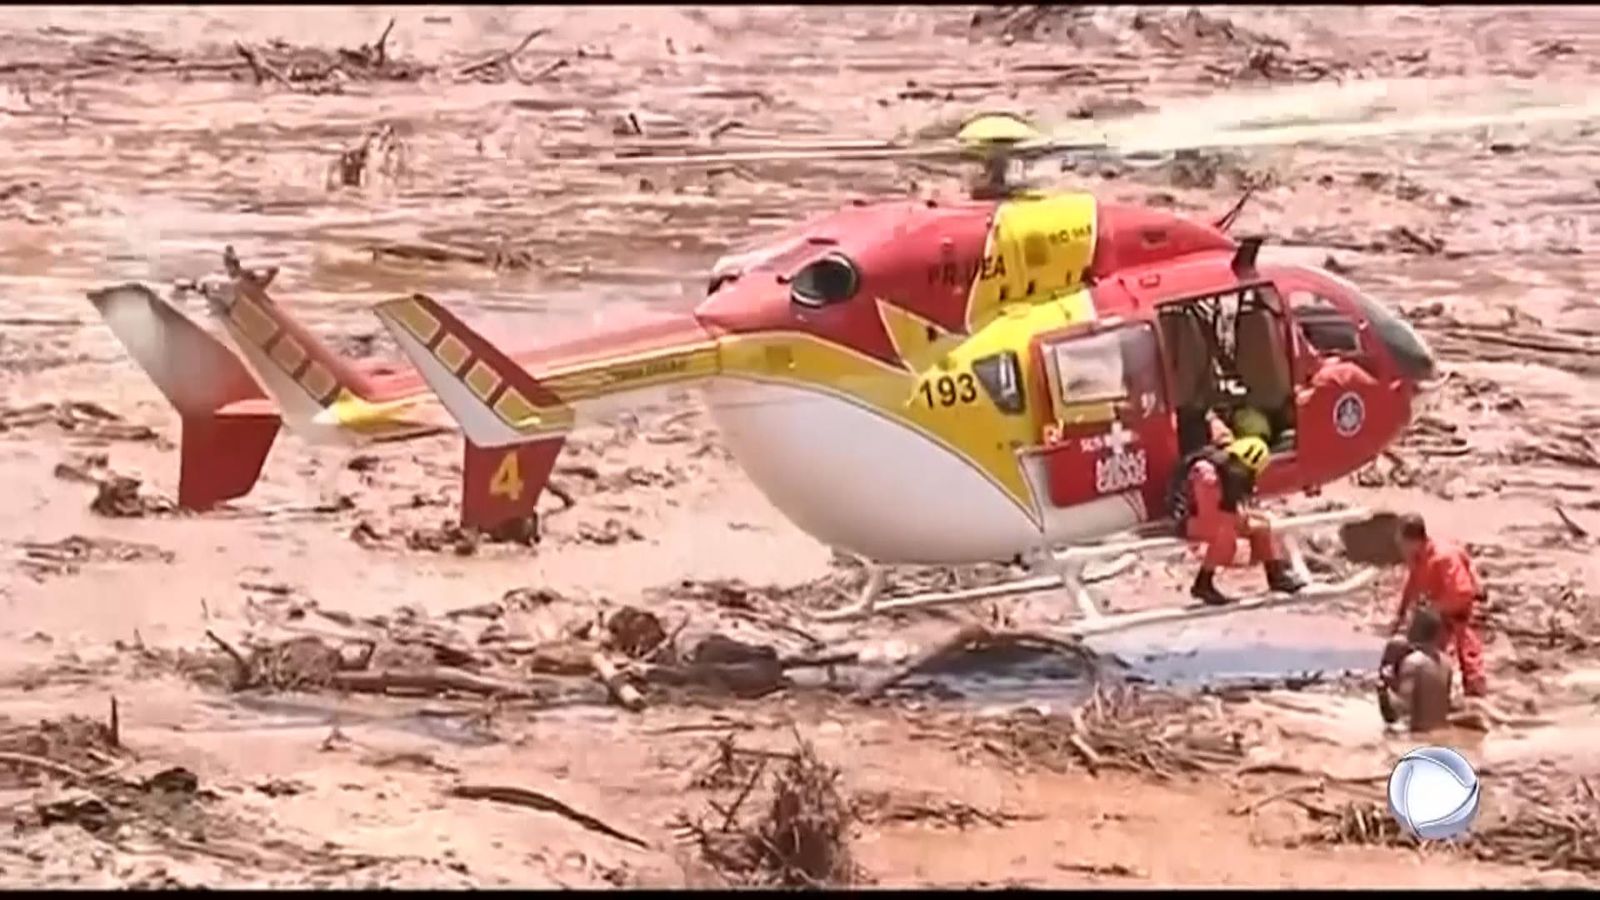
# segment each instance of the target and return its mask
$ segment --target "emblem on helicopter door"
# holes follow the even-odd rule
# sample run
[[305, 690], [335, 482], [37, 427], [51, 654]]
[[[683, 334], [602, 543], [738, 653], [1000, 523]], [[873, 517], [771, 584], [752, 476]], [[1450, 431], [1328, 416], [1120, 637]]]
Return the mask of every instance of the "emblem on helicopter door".
[[1085, 440], [1086, 450], [1091, 442], [1110, 452], [1098, 458], [1095, 463], [1095, 491], [1102, 495], [1118, 493], [1143, 486], [1148, 478], [1148, 459], [1143, 447], [1129, 446], [1138, 441], [1138, 434], [1124, 428], [1120, 421], [1113, 421], [1109, 432], [1105, 435]]

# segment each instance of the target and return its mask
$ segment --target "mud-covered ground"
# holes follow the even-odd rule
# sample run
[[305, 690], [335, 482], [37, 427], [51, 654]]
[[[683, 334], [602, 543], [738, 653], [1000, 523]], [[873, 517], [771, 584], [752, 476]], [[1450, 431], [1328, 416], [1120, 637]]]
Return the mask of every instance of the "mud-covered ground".
[[[738, 473], [691, 395], [609, 412], [568, 446], [537, 548], [479, 544], [447, 530], [460, 449], [451, 437], [352, 455], [280, 439], [258, 491], [226, 511], [190, 518], [171, 511], [178, 421], [84, 301], [89, 288], [139, 279], [200, 309], [179, 287], [216, 271], [224, 242], [253, 264], [282, 266], [273, 291], [317, 331], [353, 355], [388, 353], [367, 304], [422, 289], [498, 329], [555, 336], [635, 307], [689, 308], [714, 257], [731, 245], [854, 197], [956, 189], [953, 171], [880, 162], [609, 172], [583, 160], [691, 145], [886, 139], [947, 129], [977, 107], [1010, 106], [1056, 121], [1140, 110], [1225, 89], [1361, 77], [1495, 76], [1524, 85], [1595, 81], [1600, 15], [1585, 8], [1074, 10], [925, 8], [174, 9], [73, 7], [9, 12], [0, 43], [0, 491], [4, 491], [0, 698], [0, 877], [7, 885], [710, 885], [719, 883], [1429, 885], [1588, 883], [1600, 865], [1594, 774], [1600, 452], [1594, 441], [1600, 191], [1582, 132], [1559, 140], [1509, 129], [1246, 156], [1207, 154], [1151, 170], [1081, 172], [1103, 196], [1214, 214], [1257, 185], [1238, 230], [1271, 234], [1284, 252], [1339, 269], [1407, 312], [1453, 375], [1394, 452], [1327, 496], [1420, 511], [1475, 550], [1492, 589], [1490, 666], [1505, 724], [1448, 738], [1481, 764], [1488, 801], [1476, 836], [1458, 848], [1418, 848], [1397, 836], [1379, 801], [1383, 775], [1410, 742], [1383, 737], [1371, 701], [1370, 669], [1398, 579], [1327, 608], [1137, 632], [1098, 646], [1098, 662], [1034, 636], [1068, 615], [1055, 595], [858, 624], [819, 624], [806, 611], [837, 603], [859, 575], [783, 520]], [[1190, 564], [1155, 558], [1097, 589], [1116, 610], [1174, 601]], [[973, 651], [928, 675], [888, 684], [898, 665], [974, 623]], [[1001, 574], [921, 572], [898, 580], [944, 585]], [[1176, 679], [1174, 696], [1130, 681]]]

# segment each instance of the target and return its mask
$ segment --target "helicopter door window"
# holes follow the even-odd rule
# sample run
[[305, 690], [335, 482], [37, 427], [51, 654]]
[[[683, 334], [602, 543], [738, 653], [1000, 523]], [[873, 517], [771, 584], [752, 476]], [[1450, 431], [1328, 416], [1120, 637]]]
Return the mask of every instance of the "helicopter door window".
[[1014, 351], [1005, 351], [975, 360], [972, 365], [975, 376], [999, 411], [1009, 415], [1022, 414], [1026, 408], [1020, 359]]
[[1050, 347], [1048, 353], [1048, 378], [1056, 401], [1065, 407], [1125, 401], [1127, 395], [1123, 375], [1123, 360], [1118, 331], [1112, 331], [1061, 342]]
[[1320, 354], [1326, 356], [1354, 356], [1362, 353], [1358, 325], [1332, 301], [1309, 291], [1295, 291], [1289, 294], [1289, 304], [1294, 318], [1307, 343]]
[[1147, 325], [1132, 325], [1067, 340], [1049, 347], [1047, 353], [1047, 377], [1056, 403], [1061, 409], [1109, 404], [1113, 407], [1133, 407], [1132, 412], [1141, 417], [1155, 414], [1165, 409], [1159, 347], [1152, 328]]

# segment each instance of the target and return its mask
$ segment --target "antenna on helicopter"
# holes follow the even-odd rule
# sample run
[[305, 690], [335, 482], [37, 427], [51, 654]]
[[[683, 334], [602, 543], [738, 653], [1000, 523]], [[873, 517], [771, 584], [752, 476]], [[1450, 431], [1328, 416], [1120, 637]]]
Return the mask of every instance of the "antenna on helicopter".
[[1212, 224], [1219, 231], [1226, 233], [1235, 221], [1246, 204], [1251, 198], [1256, 190], [1256, 185], [1249, 185], [1237, 202], [1225, 213]]

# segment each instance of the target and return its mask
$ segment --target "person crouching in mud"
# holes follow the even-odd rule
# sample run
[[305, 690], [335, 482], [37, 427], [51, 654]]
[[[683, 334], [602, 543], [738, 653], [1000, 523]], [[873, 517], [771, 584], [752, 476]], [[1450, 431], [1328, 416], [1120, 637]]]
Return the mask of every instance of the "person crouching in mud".
[[1214, 582], [1216, 568], [1233, 564], [1240, 537], [1250, 541], [1252, 561], [1262, 563], [1270, 590], [1294, 594], [1306, 586], [1281, 558], [1280, 549], [1266, 518], [1248, 509], [1257, 478], [1267, 465], [1270, 453], [1265, 442], [1254, 436], [1235, 439], [1224, 449], [1209, 447], [1195, 452], [1180, 465], [1176, 473], [1171, 505], [1175, 521], [1187, 540], [1206, 545], [1202, 564], [1189, 593], [1207, 605], [1225, 605], [1234, 601], [1219, 590]]
[[1439, 614], [1429, 606], [1422, 606], [1412, 614], [1405, 637], [1393, 639], [1386, 645], [1379, 671], [1380, 681], [1378, 699], [1380, 711], [1386, 724], [1392, 726], [1405, 717], [1413, 734], [1425, 733], [1450, 725], [1453, 670], [1444, 656], [1444, 624]]
[[1398, 531], [1399, 546], [1409, 568], [1394, 621], [1391, 626], [1391, 634], [1398, 634], [1405, 624], [1408, 611], [1424, 597], [1441, 617], [1444, 630], [1443, 645], [1454, 653], [1460, 668], [1464, 694], [1470, 698], [1484, 698], [1487, 692], [1483, 642], [1477, 626], [1486, 594], [1469, 556], [1461, 547], [1434, 539], [1429, 534], [1424, 520], [1420, 515], [1408, 514], [1400, 519]]

